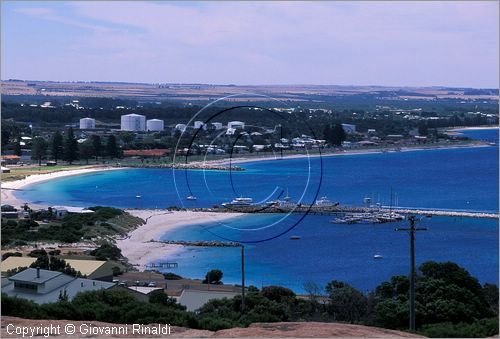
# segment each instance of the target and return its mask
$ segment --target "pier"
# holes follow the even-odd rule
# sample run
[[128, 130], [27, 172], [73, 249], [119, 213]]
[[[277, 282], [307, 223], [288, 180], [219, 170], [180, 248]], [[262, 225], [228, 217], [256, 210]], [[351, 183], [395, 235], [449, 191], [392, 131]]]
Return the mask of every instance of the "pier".
[[234, 242], [229, 242], [215, 241], [217, 240], [211, 241], [189, 241], [177, 240], [179, 241], [173, 240], [152, 240], [149, 242], [154, 242], [158, 243], [169, 244], [186, 246], [205, 247], [241, 247], [240, 243]]
[[407, 215], [441, 216], [454, 217], [479, 218], [499, 219], [499, 214], [482, 212], [464, 211], [457, 211], [434, 209], [424, 210], [420, 209], [396, 208], [363, 207], [357, 206], [312, 206], [298, 205], [294, 207], [257, 206], [253, 205], [249, 206], [242, 206], [227, 208], [222, 207], [216, 208], [196, 208], [190, 210], [197, 211], [228, 213], [234, 212], [237, 213], [306, 213], [320, 215], [333, 215], [343, 213], [388, 213], [392, 212]]

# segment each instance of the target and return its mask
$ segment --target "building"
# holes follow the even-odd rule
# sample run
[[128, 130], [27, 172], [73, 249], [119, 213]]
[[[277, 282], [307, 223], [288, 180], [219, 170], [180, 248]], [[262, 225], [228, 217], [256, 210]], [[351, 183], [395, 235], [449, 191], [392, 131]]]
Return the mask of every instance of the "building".
[[159, 119], [150, 119], [146, 121], [147, 127], [146, 126], [147, 131], [163, 131], [164, 129], [164, 121]]
[[21, 159], [21, 157], [16, 155], [3, 155], [1, 158], [1, 164], [4, 165], [4, 164], [8, 165], [17, 164]]
[[187, 127], [185, 124], [177, 124], [175, 127], [175, 129], [181, 131], [181, 132], [185, 132], [185, 131]]
[[95, 129], [95, 119], [89, 118], [84, 118], [80, 119], [80, 129]]
[[51, 271], [38, 268], [29, 268], [8, 278], [6, 284], [2, 284], [2, 292], [12, 297], [17, 297], [30, 300], [38, 304], [51, 303], [59, 301], [61, 296], [66, 295], [68, 300], [72, 300], [78, 293], [82, 292], [113, 288], [114, 283], [82, 278], [77, 278], [55, 271]]
[[122, 115], [121, 118], [121, 130], [126, 131], [145, 131], [146, 129], [146, 117], [142, 115], [134, 114], [130, 114], [126, 115]]
[[227, 126], [228, 129], [244, 129], [245, 127], [245, 123], [240, 121], [232, 121], [228, 123]]
[[53, 206], [51, 207], [52, 211], [58, 219], [65, 217], [68, 214], [77, 214], [94, 213], [94, 211], [84, 208], [80, 207], [64, 206]]
[[223, 124], [219, 122], [215, 122], [211, 123], [212, 128], [216, 130], [220, 130], [223, 129]]
[[236, 296], [242, 294], [238, 292], [226, 291], [207, 291], [188, 289], [184, 289], [181, 294], [180, 297], [176, 298], [179, 304], [185, 306], [188, 311], [194, 311], [205, 305], [208, 301], [216, 299], [222, 299], [226, 298], [230, 299]]
[[195, 121], [194, 124], [194, 128], [197, 129], [201, 129], [206, 130], [207, 126], [206, 125], [203, 121]]
[[[113, 268], [117, 265], [111, 261], [92, 260], [70, 259], [61, 258], [73, 268], [88, 278], [103, 281], [113, 281]], [[1, 272], [4, 273], [10, 270], [24, 267], [28, 267], [35, 262], [37, 258], [29, 257], [17, 257], [11, 256], [2, 261], [1, 266]]]
[[356, 125], [348, 124], [344, 124], [343, 122], [342, 127], [343, 129], [346, 134], [352, 134], [356, 133]]

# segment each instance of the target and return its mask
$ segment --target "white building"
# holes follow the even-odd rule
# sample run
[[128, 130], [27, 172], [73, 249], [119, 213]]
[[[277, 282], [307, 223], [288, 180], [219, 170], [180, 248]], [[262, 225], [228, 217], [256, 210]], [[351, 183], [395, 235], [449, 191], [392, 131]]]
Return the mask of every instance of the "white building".
[[245, 123], [240, 121], [232, 121], [228, 123], [227, 128], [230, 129], [244, 129], [245, 127]]
[[126, 115], [122, 115], [121, 118], [121, 130], [126, 131], [145, 131], [146, 129], [146, 117], [142, 115], [134, 114], [130, 114]]
[[95, 129], [95, 119], [89, 118], [82, 118], [79, 123], [80, 129]]
[[356, 125], [348, 124], [342, 124], [342, 128], [343, 128], [345, 133], [348, 134], [352, 134], [356, 133]]
[[148, 119], [146, 123], [147, 127], [147, 131], [163, 131], [164, 129], [164, 121], [159, 119]]
[[177, 124], [175, 127], [175, 129], [180, 131], [183, 132], [186, 130], [187, 126], [184, 124]]
[[195, 121], [194, 124], [194, 128], [197, 129], [204, 128], [202, 129], [206, 130], [206, 124], [202, 121]]
[[215, 122], [211, 123], [212, 127], [216, 130], [220, 130], [223, 129], [223, 124], [219, 122]]

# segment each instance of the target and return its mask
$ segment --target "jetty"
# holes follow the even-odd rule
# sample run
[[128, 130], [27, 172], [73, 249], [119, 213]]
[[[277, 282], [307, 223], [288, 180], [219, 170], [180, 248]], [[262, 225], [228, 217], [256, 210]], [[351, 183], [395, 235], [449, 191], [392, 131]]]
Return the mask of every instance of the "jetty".
[[397, 213], [407, 215], [440, 216], [455, 217], [480, 218], [499, 219], [499, 214], [482, 212], [468, 211], [460, 211], [433, 209], [427, 209], [391, 208], [368, 207], [352, 206], [319, 206], [315, 205], [311, 206], [307, 205], [285, 206], [267, 206], [252, 205], [248, 206], [233, 206], [229, 208], [222, 207], [212, 208], [195, 208], [190, 210], [197, 211], [228, 213], [234, 212], [239, 213], [304, 213], [322, 215], [334, 215], [346, 213]]
[[172, 240], [150, 240], [150, 242], [154, 242], [158, 243], [178, 245], [186, 246], [203, 247], [238, 247], [242, 246], [239, 243], [235, 242], [224, 242], [215, 240], [211, 241], [194, 241]]

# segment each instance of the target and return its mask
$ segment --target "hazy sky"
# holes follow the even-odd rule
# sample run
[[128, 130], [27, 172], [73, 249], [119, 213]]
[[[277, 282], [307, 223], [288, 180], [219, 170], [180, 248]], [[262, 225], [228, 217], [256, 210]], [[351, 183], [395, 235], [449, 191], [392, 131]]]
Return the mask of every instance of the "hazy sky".
[[436, 85], [499, 88], [499, 3], [475, 1], [375, 2], [186, 2], [46, 2], [2, 1], [1, 28], [1, 78], [42, 80], [212, 83], [221, 84], [289, 84], [390, 85]]

